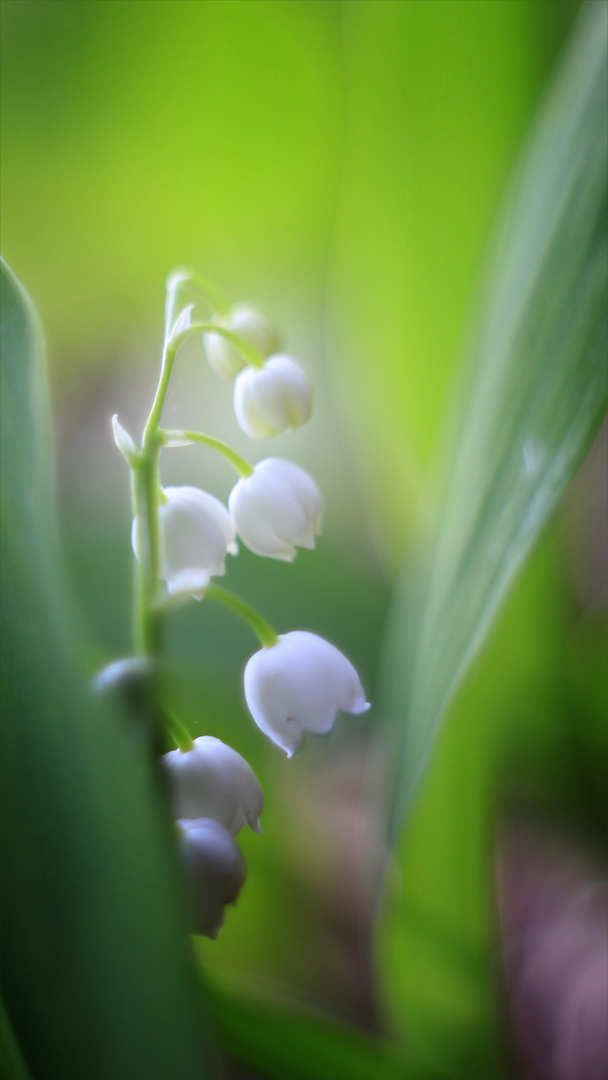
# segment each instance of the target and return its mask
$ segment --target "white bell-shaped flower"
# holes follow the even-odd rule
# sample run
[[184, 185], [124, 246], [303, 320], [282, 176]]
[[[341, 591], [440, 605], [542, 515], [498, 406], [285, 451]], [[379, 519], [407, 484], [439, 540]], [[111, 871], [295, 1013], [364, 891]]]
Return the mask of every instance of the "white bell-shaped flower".
[[[164, 488], [165, 503], [160, 506], [161, 540], [162, 547], [161, 576], [166, 582], [170, 598], [191, 597], [202, 598], [212, 576], [222, 576], [225, 572], [225, 557], [227, 553], [235, 554], [239, 551], [235, 539], [235, 529], [227, 509], [217, 498], [195, 487], [185, 486]], [[136, 557], [140, 559], [142, 542], [140, 522], [136, 516], [132, 530], [132, 544]]]
[[246, 367], [236, 378], [234, 390], [234, 410], [239, 425], [248, 436], [258, 439], [267, 438], [300, 427], [309, 419], [312, 406], [311, 389], [306, 376], [297, 363], [287, 355], [277, 354], [268, 359], [262, 368]]
[[291, 757], [300, 744], [305, 732], [326, 733], [331, 729], [338, 709], [355, 714], [365, 712], [369, 707], [356, 670], [339, 650], [317, 635], [302, 630], [280, 635], [276, 644], [261, 650], [250, 658], [244, 673], [244, 688], [247, 704], [258, 727]]
[[192, 924], [192, 932], [212, 938], [216, 938], [224, 921], [226, 905], [235, 903], [246, 878], [247, 871], [243, 857], [230, 833], [217, 821], [209, 819], [183, 820], [178, 822], [182, 832], [179, 842], [179, 852], [186, 874], [189, 889]]
[[[214, 316], [213, 321], [241, 338], [264, 359], [278, 348], [277, 336], [267, 320], [254, 308], [245, 304], [235, 304], [226, 316]], [[206, 333], [203, 337], [205, 353], [211, 366], [219, 376], [232, 380], [245, 367], [247, 362], [234, 344], [218, 334]]]
[[207, 818], [217, 821], [234, 836], [247, 822], [255, 832], [262, 832], [259, 819], [264, 803], [262, 789], [252, 769], [241, 755], [217, 738], [210, 736], [203, 736], [194, 740], [194, 746], [189, 751], [175, 750], [164, 755], [163, 762], [167, 770], [172, 790], [175, 814], [179, 819], [192, 819]]
[[296, 546], [312, 549], [320, 530], [322, 507], [322, 496], [313, 479], [303, 469], [288, 461], [269, 457], [257, 464], [252, 475], [240, 479], [230, 493], [228, 507], [238, 534], [247, 547], [256, 554], [291, 562], [296, 554]]

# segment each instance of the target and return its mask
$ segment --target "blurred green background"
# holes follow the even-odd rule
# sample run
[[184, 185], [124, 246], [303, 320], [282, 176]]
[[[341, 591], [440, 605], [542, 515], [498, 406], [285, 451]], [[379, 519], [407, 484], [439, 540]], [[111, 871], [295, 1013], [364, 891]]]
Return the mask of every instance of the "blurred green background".
[[[161, 340], [165, 275], [176, 264], [194, 264], [233, 296], [259, 304], [283, 331], [288, 348], [310, 371], [317, 395], [313, 421], [299, 432], [273, 440], [271, 453], [301, 462], [317, 477], [326, 499], [325, 531], [314, 553], [300, 552], [293, 567], [257, 559], [244, 550], [230, 563], [225, 583], [258, 605], [279, 630], [302, 627], [331, 638], [357, 666], [373, 703], [388, 599], [402, 561], [413, 515], [432, 515], [451, 416], [463, 391], [459, 357], [499, 199], [579, 7], [569, 0], [2, 0], [2, 253], [31, 295], [45, 328], [55, 412], [61, 525], [68, 571], [82, 615], [88, 670], [129, 651], [131, 558], [128, 475], [110, 437], [113, 412], [137, 436], [145, 419], [155, 385]], [[249, 880], [218, 941], [200, 943], [209, 965], [244, 978], [278, 981], [342, 1016], [401, 1033], [440, 1067], [487, 1080], [497, 1070], [501, 1004], [490, 961], [496, 938], [491, 839], [499, 810], [513, 800], [601, 840], [604, 731], [601, 727], [606, 590], [602, 567], [602, 449], [599, 443], [556, 522], [524, 573], [488, 646], [454, 705], [389, 879], [407, 898], [398, 935], [372, 949], [372, 922], [384, 860], [388, 785], [381, 715], [341, 719], [329, 739], [314, 740], [289, 764], [254, 728], [242, 700], [241, 671], [254, 643], [224, 612], [193, 604], [171, 618], [169, 703], [194, 732], [219, 735], [250, 760], [265, 790], [264, 837], [241, 835]], [[178, 357], [166, 426], [199, 428], [220, 436], [253, 460], [270, 452], [242, 436], [232, 417], [230, 388], [215, 379], [192, 342]], [[198, 484], [226, 499], [233, 476], [204, 449], [167, 451], [162, 468], [165, 481]]]

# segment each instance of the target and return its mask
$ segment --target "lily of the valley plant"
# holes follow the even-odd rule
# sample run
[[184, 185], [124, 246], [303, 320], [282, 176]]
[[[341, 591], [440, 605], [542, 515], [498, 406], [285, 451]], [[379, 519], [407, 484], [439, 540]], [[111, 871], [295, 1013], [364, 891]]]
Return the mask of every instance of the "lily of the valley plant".
[[[139, 447], [114, 416], [114, 439], [130, 469], [133, 508], [132, 543], [138, 566], [136, 598], [136, 658], [113, 663], [97, 680], [100, 687], [146, 672], [146, 707], [154, 722], [169, 732], [177, 747], [163, 758], [179, 833], [179, 849], [190, 888], [193, 931], [215, 938], [223, 922], [225, 905], [235, 902], [246, 876], [245, 864], [234, 838], [245, 824], [259, 833], [264, 793], [249, 765], [236, 751], [210, 735], [193, 739], [179, 718], [164, 713], [158, 691], [158, 665], [162, 652], [162, 623], [170, 607], [193, 599], [218, 601], [246, 621], [262, 645], [247, 663], [244, 676], [244, 696], [257, 727], [291, 757], [307, 732], [325, 733], [331, 729], [338, 709], [357, 714], [369, 708], [356, 670], [336, 647], [314, 634], [298, 630], [279, 635], [250, 604], [211, 581], [226, 573], [226, 556], [238, 554], [237, 538], [258, 556], [292, 562], [298, 546], [312, 549], [321, 526], [322, 496], [313, 478], [292, 462], [270, 457], [252, 466], [227, 444], [199, 431], [162, 429], [161, 418], [176, 355], [183, 341], [194, 335], [200, 337], [211, 369], [225, 380], [234, 380], [234, 409], [237, 422], [246, 434], [257, 441], [302, 426], [312, 414], [311, 386], [299, 363], [279, 349], [278, 337], [263, 315], [250, 304], [231, 305], [217, 287], [191, 270], [178, 269], [167, 280], [164, 337], [159, 383]], [[194, 486], [162, 487], [160, 476], [161, 450], [198, 443], [222, 454], [239, 476], [225, 505], [212, 494]], [[205, 323], [192, 320], [195, 303], [204, 300], [212, 310]]]

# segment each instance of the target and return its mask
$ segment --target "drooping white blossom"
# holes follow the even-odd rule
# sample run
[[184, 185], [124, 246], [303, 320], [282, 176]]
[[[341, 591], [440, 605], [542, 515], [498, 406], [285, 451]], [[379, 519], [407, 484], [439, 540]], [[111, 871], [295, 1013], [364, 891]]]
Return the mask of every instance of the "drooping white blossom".
[[[276, 334], [265, 318], [254, 308], [245, 304], [235, 304], [226, 316], [214, 316], [212, 321], [239, 336], [264, 359], [276, 350], [278, 343]], [[219, 334], [207, 333], [203, 336], [205, 353], [210, 364], [217, 374], [232, 381], [246, 365], [247, 361], [235, 345]]]
[[258, 727], [291, 757], [300, 744], [305, 732], [326, 733], [331, 729], [338, 709], [358, 715], [369, 708], [360, 680], [354, 667], [338, 649], [317, 635], [303, 631], [294, 631], [278, 637], [277, 643], [254, 654], [247, 664], [244, 675], [244, 687], [247, 704]]
[[252, 474], [239, 480], [230, 493], [228, 505], [231, 516], [239, 536], [249, 549], [259, 555], [291, 562], [296, 554], [296, 546], [312, 549], [320, 530], [322, 507], [322, 496], [313, 479], [303, 469], [288, 461], [269, 457], [257, 464]]
[[182, 834], [178, 844], [181, 860], [185, 870], [189, 893], [192, 932], [212, 938], [216, 938], [224, 921], [226, 905], [235, 903], [246, 878], [247, 871], [244, 860], [231, 834], [217, 821], [210, 819], [180, 820], [178, 824]]
[[[212, 576], [222, 576], [225, 572], [225, 557], [227, 553], [235, 554], [239, 551], [235, 539], [235, 529], [227, 509], [217, 498], [195, 487], [166, 487], [163, 492], [166, 501], [159, 508], [161, 531], [161, 577], [166, 581], [169, 594], [172, 598], [191, 596], [198, 598], [202, 596]], [[143, 540], [140, 519], [135, 517], [132, 530], [132, 545], [137, 558], [141, 558]]]
[[185, 751], [177, 749], [164, 755], [163, 762], [169, 776], [176, 818], [185, 819], [209, 818], [217, 821], [234, 836], [247, 822], [256, 833], [262, 831], [259, 821], [264, 802], [262, 789], [252, 769], [242, 756], [219, 739], [211, 736], [203, 736], [194, 740], [193, 748]]
[[281, 354], [270, 356], [262, 368], [246, 367], [236, 378], [234, 390], [234, 408], [237, 421], [244, 432], [252, 438], [263, 439], [300, 427], [310, 418], [312, 404], [311, 389], [305, 373], [291, 357]]

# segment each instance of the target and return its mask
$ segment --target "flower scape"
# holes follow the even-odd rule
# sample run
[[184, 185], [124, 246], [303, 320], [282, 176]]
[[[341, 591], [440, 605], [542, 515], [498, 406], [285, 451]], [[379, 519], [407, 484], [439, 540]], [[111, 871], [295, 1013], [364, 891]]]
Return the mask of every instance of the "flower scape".
[[[159, 383], [139, 448], [114, 415], [114, 439], [131, 471], [133, 518], [131, 541], [137, 564], [136, 657], [112, 664], [96, 680], [102, 689], [136, 671], [153, 672], [162, 652], [162, 621], [168, 609], [191, 599], [216, 601], [247, 621], [262, 646], [249, 660], [244, 671], [244, 697], [256, 725], [290, 758], [300, 746], [306, 732], [328, 733], [339, 709], [356, 715], [370, 708], [355, 668], [336, 647], [310, 631], [295, 630], [279, 635], [252, 605], [212, 581], [226, 573], [226, 556], [238, 554], [238, 540], [258, 556], [292, 562], [298, 547], [313, 549], [321, 528], [322, 496], [312, 476], [290, 461], [269, 457], [252, 466], [226, 443], [199, 431], [162, 429], [160, 422], [175, 357], [181, 344], [194, 334], [200, 338], [211, 369], [224, 380], [234, 382], [234, 414], [240, 427], [251, 439], [262, 440], [302, 426], [312, 414], [310, 381], [296, 360], [279, 350], [279, 338], [264, 316], [249, 303], [232, 305], [217, 287], [190, 269], [177, 269], [167, 279], [164, 340]], [[178, 849], [189, 889], [192, 931], [215, 939], [223, 923], [226, 905], [235, 903], [246, 877], [246, 865], [234, 838], [245, 825], [258, 833], [265, 796], [251, 767], [236, 751], [211, 735], [193, 739], [178, 717], [165, 715], [156, 701], [155, 715], [177, 746], [161, 758], [178, 830]], [[193, 486], [161, 487], [159, 466], [161, 450], [199, 443], [220, 453], [239, 474], [226, 506], [212, 494]], [[193, 300], [204, 299], [212, 310], [206, 323], [192, 320]]]

